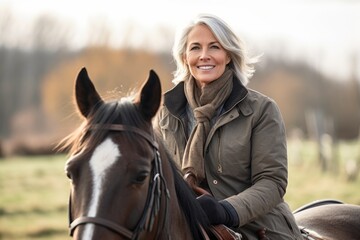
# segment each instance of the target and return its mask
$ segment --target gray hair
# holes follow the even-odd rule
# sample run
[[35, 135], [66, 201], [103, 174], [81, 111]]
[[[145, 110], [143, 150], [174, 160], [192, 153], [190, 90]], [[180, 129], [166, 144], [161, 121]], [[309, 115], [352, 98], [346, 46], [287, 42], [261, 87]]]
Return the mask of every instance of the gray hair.
[[256, 63], [258, 61], [258, 57], [252, 58], [248, 58], [244, 42], [239, 39], [229, 26], [222, 20], [214, 15], [206, 14], [201, 14], [180, 31], [176, 35], [172, 51], [173, 57], [177, 67], [173, 74], [174, 78], [172, 82], [176, 84], [189, 78], [191, 74], [183, 58], [186, 50], [187, 40], [189, 32], [193, 29], [194, 26], [202, 24], [206, 25], [212, 32], [221, 45], [227, 52], [231, 59], [230, 63], [228, 65], [234, 72], [235, 76], [241, 81], [244, 86], [246, 86], [253, 74], [255, 70], [252, 64]]

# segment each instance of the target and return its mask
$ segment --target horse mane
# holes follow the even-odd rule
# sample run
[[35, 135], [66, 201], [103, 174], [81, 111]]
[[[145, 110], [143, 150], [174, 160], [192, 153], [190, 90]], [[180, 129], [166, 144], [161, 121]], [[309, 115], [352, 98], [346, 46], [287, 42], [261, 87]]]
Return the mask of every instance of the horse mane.
[[158, 142], [165, 150], [166, 156], [170, 164], [174, 179], [176, 193], [179, 204], [184, 214], [189, 226], [194, 239], [204, 239], [204, 236], [201, 227], [206, 231], [204, 232], [210, 232], [209, 227], [210, 229], [210, 223], [207, 216], [198, 202], [194, 193], [190, 188], [183, 178], [178, 168], [172, 158], [170, 154], [166, 148], [164, 143], [160, 137], [156, 137]]

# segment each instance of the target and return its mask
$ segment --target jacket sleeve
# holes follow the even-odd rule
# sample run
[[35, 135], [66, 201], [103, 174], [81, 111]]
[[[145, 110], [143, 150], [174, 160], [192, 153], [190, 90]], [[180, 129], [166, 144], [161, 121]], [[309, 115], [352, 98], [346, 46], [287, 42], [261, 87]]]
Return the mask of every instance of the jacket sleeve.
[[267, 213], [280, 203], [283, 202], [283, 197], [286, 191], [288, 174], [287, 165], [287, 152], [285, 128], [281, 114], [275, 102], [270, 99], [270, 101], [265, 101], [255, 113], [256, 115], [254, 119], [252, 131], [251, 142], [251, 187], [242, 192], [237, 195], [232, 196], [226, 199], [237, 211], [239, 218], [239, 226], [246, 224]]

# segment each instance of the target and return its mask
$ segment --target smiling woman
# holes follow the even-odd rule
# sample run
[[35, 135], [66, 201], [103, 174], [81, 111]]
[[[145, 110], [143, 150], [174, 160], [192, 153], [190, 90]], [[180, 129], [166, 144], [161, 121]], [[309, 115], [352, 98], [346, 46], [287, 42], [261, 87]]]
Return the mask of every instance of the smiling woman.
[[177, 68], [174, 75], [176, 86], [164, 94], [164, 102], [156, 120], [157, 127], [168, 147], [184, 178], [195, 192], [199, 195], [197, 199], [208, 217], [211, 224], [224, 224], [250, 239], [258, 239], [266, 228], [266, 236], [271, 239], [302, 239], [294, 218], [284, 198], [287, 185], [287, 164], [285, 128], [280, 111], [275, 101], [264, 95], [247, 87], [247, 83], [253, 72], [256, 59], [249, 57], [242, 41], [221, 18], [210, 14], [200, 14], [179, 31], [174, 43], [173, 52]]
[[225, 70], [226, 65], [231, 61], [230, 57], [222, 46], [215, 37], [208, 27], [201, 25], [194, 27], [190, 32], [187, 39], [187, 46], [186, 51], [184, 55], [184, 62], [189, 66], [189, 70], [192, 76], [193, 76], [198, 80], [197, 83], [199, 88], [206, 85], [219, 78]]

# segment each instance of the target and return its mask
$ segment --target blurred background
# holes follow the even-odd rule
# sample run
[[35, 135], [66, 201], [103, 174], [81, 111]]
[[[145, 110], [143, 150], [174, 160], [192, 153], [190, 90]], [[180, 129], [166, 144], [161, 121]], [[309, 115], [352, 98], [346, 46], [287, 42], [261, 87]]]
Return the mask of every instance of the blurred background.
[[84, 65], [103, 97], [108, 99], [127, 95], [137, 89], [152, 68], [160, 75], [164, 92], [172, 87], [172, 72], [176, 69], [170, 52], [176, 30], [199, 13], [213, 13], [224, 19], [246, 43], [250, 55], [263, 55], [249, 86], [275, 99], [283, 115], [287, 129], [289, 150], [289, 184], [287, 200], [293, 210], [305, 203], [322, 198], [336, 198], [349, 203], [360, 204], [360, 196], [357, 189], [360, 183], [358, 176], [360, 157], [360, 2], [353, 0], [255, 1], [173, 0], [92, 1], [0, 0], [0, 239], [63, 239], [67, 232], [66, 212], [69, 185], [63, 172], [66, 154], [54, 151], [54, 146], [82, 122], [73, 105], [73, 85], [78, 72]]

